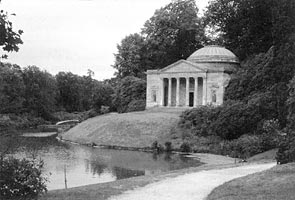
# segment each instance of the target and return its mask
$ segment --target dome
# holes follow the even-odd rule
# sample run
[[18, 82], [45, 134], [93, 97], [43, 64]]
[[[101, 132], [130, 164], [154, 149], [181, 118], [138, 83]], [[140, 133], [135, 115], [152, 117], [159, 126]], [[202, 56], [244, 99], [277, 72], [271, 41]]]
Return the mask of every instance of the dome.
[[239, 61], [237, 57], [229, 50], [223, 47], [215, 45], [208, 45], [210, 46], [206, 46], [196, 51], [190, 56], [186, 59], [189, 61], [196, 63], [213, 62], [232, 63], [239, 63]]

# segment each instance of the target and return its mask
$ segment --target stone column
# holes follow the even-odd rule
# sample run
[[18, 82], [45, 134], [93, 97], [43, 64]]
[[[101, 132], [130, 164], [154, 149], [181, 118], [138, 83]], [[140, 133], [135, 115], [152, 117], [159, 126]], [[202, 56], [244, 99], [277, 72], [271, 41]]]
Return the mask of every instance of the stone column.
[[172, 79], [170, 76], [169, 78], [168, 81], [169, 79], [168, 84], [168, 105], [170, 108], [171, 104], [172, 90]]
[[207, 78], [205, 77], [203, 77], [203, 105], [206, 105], [207, 103]]
[[164, 96], [165, 98], [164, 92], [165, 94], [165, 89], [164, 78], [160, 78], [160, 84], [161, 82], [160, 89], [160, 96], [161, 94], [160, 106], [164, 106]]
[[186, 77], [186, 99], [185, 103], [186, 101], [185, 105], [188, 106], [189, 106], [189, 77]]
[[176, 79], [176, 106], [180, 106], [180, 93], [179, 95], [180, 91], [180, 79], [178, 76]]
[[195, 80], [194, 89], [194, 107], [197, 107], [198, 103], [198, 77], [195, 77], [194, 80]]

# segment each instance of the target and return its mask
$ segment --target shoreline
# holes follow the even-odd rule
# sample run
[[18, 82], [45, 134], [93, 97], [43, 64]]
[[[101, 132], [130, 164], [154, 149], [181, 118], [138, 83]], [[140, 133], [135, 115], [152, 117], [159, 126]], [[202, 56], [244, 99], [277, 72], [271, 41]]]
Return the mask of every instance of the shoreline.
[[[257, 164], [273, 162], [273, 160], [260, 160], [252, 161], [244, 163], [240, 163], [234, 158], [229, 157], [225, 156], [206, 153], [190, 153], [189, 156], [197, 158], [203, 164], [197, 167], [193, 167], [177, 170], [148, 175], [141, 176], [118, 180], [110, 182], [93, 184], [82, 186], [65, 189], [61, 189], [48, 191], [48, 193], [40, 197], [41, 200], [54, 200], [63, 199], [68, 200], [72, 199], [105, 200], [113, 196], [119, 195], [127, 191], [133, 190], [139, 187], [143, 187], [149, 184], [157, 182], [164, 180], [168, 178], [172, 178], [186, 174], [203, 171], [231, 168], [253, 164], [257, 163]], [[80, 143], [62, 139], [62, 133], [59, 133], [58, 137], [57, 137], [59, 141], [78, 145], [82, 145], [95, 148], [102, 148], [120, 150], [142, 151], [151, 153], [153, 150], [146, 148], [126, 147], [103, 145], [93, 145], [93, 143]], [[183, 154], [182, 152], [178, 152], [174, 151], [173, 153]]]
[[[112, 196], [119, 195], [127, 191], [135, 189], [139, 187], [143, 187], [149, 184], [157, 182], [164, 180], [168, 178], [173, 178], [179, 176], [196, 172], [220, 169], [235, 168], [233, 167], [245, 166], [256, 163], [260, 163], [262, 162], [236, 163], [232, 163], [224, 162], [223, 165], [221, 161], [216, 163], [216, 156], [219, 157], [219, 156], [211, 154], [199, 154], [201, 162], [205, 161], [209, 162], [197, 167], [193, 167], [177, 170], [150, 175], [141, 176], [118, 180], [111, 182], [94, 184], [66, 189], [62, 189], [49, 191], [46, 195], [40, 197], [41, 200], [56, 200], [60, 199], [71, 200], [77, 199], [98, 200], [105, 200]], [[261, 163], [268, 163], [272, 161], [264, 162]]]

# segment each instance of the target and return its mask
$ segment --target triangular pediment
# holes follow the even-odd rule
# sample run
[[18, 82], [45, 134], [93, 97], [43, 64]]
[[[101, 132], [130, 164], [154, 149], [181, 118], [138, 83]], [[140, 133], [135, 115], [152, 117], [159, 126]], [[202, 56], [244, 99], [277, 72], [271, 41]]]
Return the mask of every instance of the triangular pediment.
[[206, 72], [206, 70], [199, 67], [188, 61], [184, 60], [180, 60], [160, 70], [160, 72], [165, 73], [186, 72]]

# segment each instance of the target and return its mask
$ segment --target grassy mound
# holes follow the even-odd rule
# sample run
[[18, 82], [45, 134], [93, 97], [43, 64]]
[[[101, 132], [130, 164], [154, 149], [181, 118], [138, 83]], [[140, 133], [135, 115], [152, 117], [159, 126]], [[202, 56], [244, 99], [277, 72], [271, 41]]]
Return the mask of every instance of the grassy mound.
[[81, 143], [94, 143], [98, 145], [110, 145], [128, 147], [138, 147], [136, 148], [150, 147], [153, 142], [156, 141], [163, 144], [167, 141], [170, 141], [170, 132], [176, 127], [182, 110], [150, 110], [152, 111], [147, 111], [127, 113], [122, 114], [112, 113], [95, 117], [87, 120], [79, 124], [62, 135], [62, 138], [68, 140]]
[[288, 163], [290, 164], [279, 165], [269, 170], [259, 173], [236, 179], [226, 183], [214, 189], [212, 193], [208, 196], [207, 200], [245, 200], [270, 199], [274, 200], [291, 199], [295, 199], [295, 192], [294, 188], [295, 182], [295, 163]]

